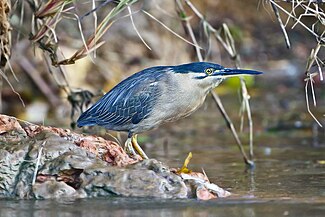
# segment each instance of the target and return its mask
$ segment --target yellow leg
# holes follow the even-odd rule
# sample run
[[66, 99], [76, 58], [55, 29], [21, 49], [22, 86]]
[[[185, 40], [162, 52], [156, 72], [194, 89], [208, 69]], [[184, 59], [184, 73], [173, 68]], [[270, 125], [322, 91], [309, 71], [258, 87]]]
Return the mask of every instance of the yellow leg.
[[140, 146], [137, 141], [137, 135], [135, 134], [136, 135], [132, 135], [131, 140], [132, 145], [133, 147], [143, 159], [149, 159], [147, 155], [145, 153]]

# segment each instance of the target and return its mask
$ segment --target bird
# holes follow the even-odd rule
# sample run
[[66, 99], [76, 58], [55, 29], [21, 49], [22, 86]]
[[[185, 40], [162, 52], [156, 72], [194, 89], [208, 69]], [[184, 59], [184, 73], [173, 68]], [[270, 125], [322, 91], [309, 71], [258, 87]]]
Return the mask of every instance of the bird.
[[185, 64], [168, 66], [156, 66], [144, 69], [130, 76], [123, 80], [114, 87], [89, 108], [81, 114], [77, 121], [78, 127], [99, 125], [109, 130], [127, 132], [128, 136], [124, 148], [130, 156], [138, 153], [144, 160], [149, 158], [137, 142], [137, 134], [139, 134], [157, 128], [164, 123], [176, 121], [182, 118], [189, 116], [201, 106], [209, 92], [220, 84], [225, 78], [243, 75], [257, 75], [263, 73], [259, 71], [233, 68], [227, 68], [221, 65], [210, 62], [193, 62]]

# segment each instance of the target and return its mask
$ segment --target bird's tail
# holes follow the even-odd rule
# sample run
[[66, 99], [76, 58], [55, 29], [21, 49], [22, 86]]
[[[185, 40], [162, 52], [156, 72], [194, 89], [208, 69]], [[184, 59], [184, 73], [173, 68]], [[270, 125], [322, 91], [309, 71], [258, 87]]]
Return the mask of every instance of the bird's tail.
[[83, 113], [82, 113], [80, 117], [79, 117], [77, 121], [77, 125], [78, 127], [87, 126], [91, 126], [96, 125], [96, 123], [94, 119], [91, 115], [90, 116], [88, 111], [87, 111]]

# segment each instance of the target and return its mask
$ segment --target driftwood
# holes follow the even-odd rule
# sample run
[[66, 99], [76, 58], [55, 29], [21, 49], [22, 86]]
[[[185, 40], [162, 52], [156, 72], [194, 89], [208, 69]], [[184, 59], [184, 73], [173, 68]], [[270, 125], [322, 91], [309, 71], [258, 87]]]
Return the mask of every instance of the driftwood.
[[191, 198], [208, 199], [228, 196], [230, 193], [209, 182], [203, 174], [191, 172], [178, 174], [176, 169], [172, 169], [155, 159], [143, 160], [138, 156], [134, 158], [129, 157], [117, 143], [106, 140], [100, 137], [78, 134], [66, 129], [36, 125], [8, 116], [0, 115], [0, 198], [22, 198], [27, 199], [32, 198], [37, 199], [65, 197], [79, 198], [117, 196], [138, 197], [179, 198]]

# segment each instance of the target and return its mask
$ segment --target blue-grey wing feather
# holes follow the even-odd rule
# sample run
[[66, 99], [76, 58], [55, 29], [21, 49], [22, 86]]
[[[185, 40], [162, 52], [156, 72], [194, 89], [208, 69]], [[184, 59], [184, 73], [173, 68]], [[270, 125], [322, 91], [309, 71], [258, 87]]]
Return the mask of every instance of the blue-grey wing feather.
[[89, 109], [81, 115], [77, 122], [78, 126], [95, 125], [103, 126], [109, 129], [126, 131], [131, 130], [127, 128], [144, 120], [151, 112], [156, 101], [160, 95], [160, 88], [157, 81], [158, 81], [163, 77], [165, 70], [163, 71], [151, 68], [149, 70], [138, 73], [128, 78], [120, 83], [104, 96]]

